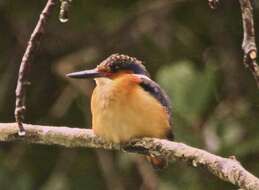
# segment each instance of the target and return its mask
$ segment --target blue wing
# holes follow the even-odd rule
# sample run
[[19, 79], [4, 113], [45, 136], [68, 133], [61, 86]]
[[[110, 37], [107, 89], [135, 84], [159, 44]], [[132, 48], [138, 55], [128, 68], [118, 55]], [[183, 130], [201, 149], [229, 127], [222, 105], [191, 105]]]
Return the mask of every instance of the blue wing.
[[[162, 90], [158, 84], [150, 79], [146, 76], [140, 75], [137, 76], [141, 79], [141, 81], [139, 85], [146, 91], [151, 94], [154, 98], [160, 102], [160, 104], [164, 107], [167, 112], [169, 116], [169, 123], [172, 128], [172, 110], [170, 100], [167, 94]], [[167, 138], [173, 140], [173, 135], [171, 131], [169, 132]]]

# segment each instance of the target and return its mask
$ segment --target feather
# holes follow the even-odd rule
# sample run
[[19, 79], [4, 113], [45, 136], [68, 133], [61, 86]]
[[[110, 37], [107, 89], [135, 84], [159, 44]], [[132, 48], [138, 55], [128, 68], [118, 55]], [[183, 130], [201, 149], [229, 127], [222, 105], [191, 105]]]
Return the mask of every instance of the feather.
[[[141, 79], [139, 84], [142, 88], [153, 96], [156, 100], [160, 102], [163, 106], [167, 112], [169, 116], [169, 121], [171, 128], [172, 126], [172, 109], [171, 105], [170, 100], [166, 93], [162, 90], [158, 84], [146, 76], [142, 75], [135, 75], [140, 79]], [[172, 132], [168, 132], [168, 134], [167, 138], [171, 140], [175, 139], [174, 138]]]

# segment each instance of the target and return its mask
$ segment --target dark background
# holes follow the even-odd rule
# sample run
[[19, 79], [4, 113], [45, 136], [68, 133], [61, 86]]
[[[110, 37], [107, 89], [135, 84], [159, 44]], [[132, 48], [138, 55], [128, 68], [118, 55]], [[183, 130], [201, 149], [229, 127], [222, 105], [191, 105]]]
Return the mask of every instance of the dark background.
[[[91, 68], [113, 53], [122, 53], [134, 56], [144, 61], [153, 78], [165, 89], [172, 99], [174, 114], [174, 124], [176, 140], [201, 148], [225, 157], [235, 155], [249, 171], [259, 176], [259, 124], [259, 100], [258, 91], [251, 73], [244, 67], [241, 46], [243, 34], [240, 7], [237, 0], [222, 1], [217, 10], [210, 10], [206, 0], [119, 0], [75, 0], [72, 5], [69, 23], [63, 24], [58, 21], [58, 6], [56, 6], [47, 25], [46, 32], [32, 64], [30, 78], [32, 85], [28, 88], [26, 122], [36, 124], [60, 125], [87, 128], [91, 127], [91, 116], [89, 108], [90, 96], [94, 85], [93, 81], [73, 81], [63, 77], [66, 73], [80, 69]], [[140, 156], [126, 153], [87, 149], [66, 149], [61, 147], [12, 143], [0, 143], [0, 187], [4, 190], [27, 190], [32, 189], [49, 190], [114, 189], [118, 190], [137, 189], [153, 189], [170, 190], [236, 189], [237, 188], [216, 178], [205, 169], [192, 167], [190, 163], [172, 162], [167, 169], [158, 172], [153, 170]], [[46, 2], [31, 0], [22, 1], [14, 0], [0, 0], [0, 122], [14, 122], [13, 114], [15, 99], [14, 93], [20, 62], [30, 35]], [[258, 8], [258, 4], [255, 9], [255, 27], [258, 28]]]

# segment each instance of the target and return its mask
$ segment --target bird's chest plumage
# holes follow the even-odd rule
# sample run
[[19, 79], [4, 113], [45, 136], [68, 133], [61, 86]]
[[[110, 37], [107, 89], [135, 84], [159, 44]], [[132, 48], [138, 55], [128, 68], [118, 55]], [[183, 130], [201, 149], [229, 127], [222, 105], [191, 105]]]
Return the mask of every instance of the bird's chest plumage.
[[168, 115], [162, 106], [152, 97], [140, 87], [136, 84], [135, 86], [113, 81], [108, 79], [102, 79], [105, 81], [97, 81], [97, 86], [93, 93], [91, 104], [93, 130], [97, 135], [102, 137], [109, 141], [118, 143], [127, 141], [132, 138], [145, 136], [150, 137], [165, 137], [170, 127], [168, 121]]

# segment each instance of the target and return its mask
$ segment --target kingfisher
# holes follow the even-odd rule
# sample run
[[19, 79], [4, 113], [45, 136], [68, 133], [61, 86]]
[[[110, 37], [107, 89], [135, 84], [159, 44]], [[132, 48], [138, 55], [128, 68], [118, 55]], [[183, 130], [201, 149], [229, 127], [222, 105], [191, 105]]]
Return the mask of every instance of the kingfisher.
[[[75, 72], [67, 74], [68, 77], [79, 79], [87, 79], [92, 78], [96, 81], [96, 86], [92, 94], [91, 101], [92, 127], [95, 134], [109, 142], [118, 143], [125, 143], [129, 141], [133, 138], [146, 137], [150, 137], [173, 140], [172, 123], [172, 112], [170, 100], [165, 92], [161, 89], [159, 85], [150, 78], [150, 75], [141, 61], [134, 57], [122, 54], [113, 54], [103, 61], [94, 69]], [[164, 158], [160, 158], [150, 155], [148, 158], [154, 168], [164, 168], [167, 164], [167, 160]]]

